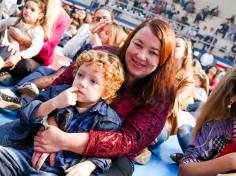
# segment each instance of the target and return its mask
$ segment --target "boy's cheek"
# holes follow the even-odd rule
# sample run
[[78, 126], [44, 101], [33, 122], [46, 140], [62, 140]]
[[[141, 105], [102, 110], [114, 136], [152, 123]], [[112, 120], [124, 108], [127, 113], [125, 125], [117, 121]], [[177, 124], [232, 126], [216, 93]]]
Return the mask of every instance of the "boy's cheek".
[[72, 87], [77, 87], [78, 84], [76, 80], [74, 80], [72, 84]]

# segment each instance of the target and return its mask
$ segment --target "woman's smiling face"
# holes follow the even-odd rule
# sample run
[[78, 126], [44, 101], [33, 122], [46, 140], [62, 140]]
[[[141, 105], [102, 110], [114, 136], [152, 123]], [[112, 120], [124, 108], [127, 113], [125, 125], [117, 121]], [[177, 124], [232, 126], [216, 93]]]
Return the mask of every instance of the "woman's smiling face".
[[130, 76], [134, 79], [138, 79], [143, 78], [149, 75], [154, 71], [155, 71], [159, 64], [160, 60], [160, 53], [161, 43], [159, 39], [155, 36], [150, 28], [151, 27], [145, 26], [136, 33], [132, 39], [127, 49], [125, 56], [125, 60], [128, 72], [128, 76]]

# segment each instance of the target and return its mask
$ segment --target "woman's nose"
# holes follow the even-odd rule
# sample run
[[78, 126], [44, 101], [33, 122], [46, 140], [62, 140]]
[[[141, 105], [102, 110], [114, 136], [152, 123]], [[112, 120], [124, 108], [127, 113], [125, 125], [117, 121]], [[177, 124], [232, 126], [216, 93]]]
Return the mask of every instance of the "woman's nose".
[[144, 50], [140, 50], [137, 55], [140, 60], [146, 60], [147, 58], [147, 52]]

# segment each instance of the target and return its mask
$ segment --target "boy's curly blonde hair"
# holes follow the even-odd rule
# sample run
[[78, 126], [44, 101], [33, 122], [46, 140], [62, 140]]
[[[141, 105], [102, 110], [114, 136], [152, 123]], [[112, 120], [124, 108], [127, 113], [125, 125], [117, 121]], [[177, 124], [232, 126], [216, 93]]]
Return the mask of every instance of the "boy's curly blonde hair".
[[77, 57], [75, 67], [74, 65], [73, 76], [75, 77], [78, 70], [81, 65], [85, 63], [89, 63], [94, 66], [100, 71], [100, 70], [104, 72], [104, 80], [105, 80], [103, 93], [101, 99], [107, 103], [107, 104], [111, 103], [112, 99], [116, 96], [116, 93], [119, 89], [124, 81], [124, 71], [120, 61], [118, 57], [112, 54], [107, 53], [107, 52], [95, 50], [88, 50], [90, 51], [85, 51], [83, 52]]

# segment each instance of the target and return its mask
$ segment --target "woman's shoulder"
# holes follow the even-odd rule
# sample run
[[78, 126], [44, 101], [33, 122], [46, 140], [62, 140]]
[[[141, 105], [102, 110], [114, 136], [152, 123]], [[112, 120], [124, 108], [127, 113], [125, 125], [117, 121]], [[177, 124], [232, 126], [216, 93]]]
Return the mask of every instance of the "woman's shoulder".
[[177, 72], [176, 77], [179, 82], [185, 81], [193, 83], [193, 78], [192, 73], [184, 70], [180, 70], [182, 71]]
[[69, 23], [67, 22], [71, 22], [70, 16], [63, 10], [61, 10], [60, 15], [58, 17], [57, 23], [62, 22], [63, 21]]
[[221, 119], [216, 119], [208, 121], [205, 125], [202, 126], [201, 130], [201, 134], [205, 134], [212, 136], [221, 136], [227, 134], [231, 134], [232, 132], [232, 118], [219, 118]]
[[228, 117], [222, 118], [218, 117], [220, 118], [216, 118], [207, 122], [205, 125], [206, 126], [215, 126], [216, 124], [216, 126], [220, 125], [224, 125], [230, 123], [232, 123], [232, 118], [226, 118]]
[[36, 34], [40, 33], [44, 33], [44, 30], [42, 26], [40, 25], [35, 25], [37, 26], [33, 26], [32, 29], [34, 31], [38, 33]]

